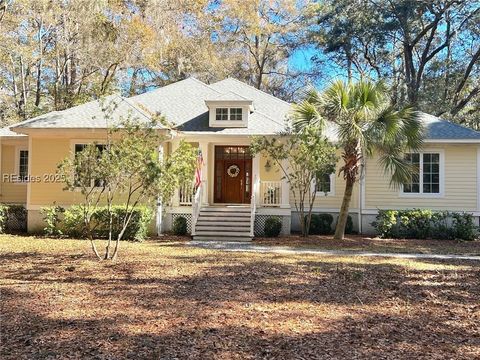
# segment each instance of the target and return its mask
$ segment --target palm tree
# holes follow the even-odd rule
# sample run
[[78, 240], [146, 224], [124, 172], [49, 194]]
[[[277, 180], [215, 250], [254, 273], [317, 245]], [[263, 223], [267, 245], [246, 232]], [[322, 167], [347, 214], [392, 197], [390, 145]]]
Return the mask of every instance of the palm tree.
[[294, 123], [296, 127], [302, 127], [310, 123], [316, 123], [325, 130], [329, 128], [333, 131], [338, 139], [338, 144], [342, 149], [343, 164], [339, 171], [343, 176], [346, 182], [344, 195], [334, 236], [335, 239], [343, 239], [354, 185], [359, 179], [362, 167], [366, 157], [371, 157], [374, 152], [379, 155], [379, 163], [391, 178], [390, 185], [396, 187], [410, 180], [412, 173], [412, 168], [404, 159], [404, 153], [409, 152], [416, 152], [422, 147], [423, 139], [423, 127], [419, 119], [419, 113], [409, 106], [398, 110], [392, 105], [386, 89], [382, 82], [361, 81], [353, 83], [349, 82], [335, 81], [324, 91], [320, 93], [315, 90], [309, 91], [304, 101], [294, 107]]

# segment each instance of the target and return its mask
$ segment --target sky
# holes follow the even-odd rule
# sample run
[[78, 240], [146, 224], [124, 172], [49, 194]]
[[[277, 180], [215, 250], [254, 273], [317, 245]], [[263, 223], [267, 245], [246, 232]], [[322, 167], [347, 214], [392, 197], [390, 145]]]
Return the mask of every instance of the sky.
[[296, 71], [312, 72], [316, 70], [318, 71], [318, 64], [316, 69], [315, 68], [315, 61], [311, 59], [317, 57], [322, 64], [320, 69], [321, 73], [312, 84], [320, 90], [326, 87], [332, 79], [346, 79], [346, 71], [332, 62], [328, 60], [324, 54], [313, 46], [309, 46], [298, 49], [290, 56], [288, 65], [291, 70]]

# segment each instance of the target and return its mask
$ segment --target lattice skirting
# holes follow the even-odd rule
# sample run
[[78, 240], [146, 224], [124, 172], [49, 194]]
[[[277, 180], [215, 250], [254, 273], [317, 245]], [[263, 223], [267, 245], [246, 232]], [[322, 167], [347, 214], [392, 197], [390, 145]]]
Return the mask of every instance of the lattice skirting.
[[8, 211], [7, 214], [6, 225], [6, 229], [5, 229], [7, 233], [16, 233], [20, 232], [22, 233], [27, 231], [27, 213], [24, 207], [18, 208], [13, 211]]
[[264, 236], [264, 230], [265, 222], [268, 218], [272, 217], [276, 217], [280, 219], [282, 223], [282, 227], [281, 234], [289, 234], [290, 230], [290, 217], [288, 216], [266, 215], [262, 215], [256, 214], [255, 218], [254, 231], [255, 236], [259, 237]]
[[184, 217], [186, 219], [187, 223], [187, 233], [190, 234], [191, 234], [192, 224], [192, 214], [186, 213], [173, 213], [171, 214], [172, 218], [172, 228], [176, 218], [180, 217]]

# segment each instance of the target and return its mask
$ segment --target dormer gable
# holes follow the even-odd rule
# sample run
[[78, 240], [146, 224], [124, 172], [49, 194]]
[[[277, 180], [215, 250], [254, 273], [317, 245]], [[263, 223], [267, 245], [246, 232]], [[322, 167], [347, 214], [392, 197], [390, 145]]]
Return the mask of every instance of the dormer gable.
[[219, 95], [204, 101], [209, 110], [209, 127], [248, 127], [248, 119], [250, 114], [253, 110], [253, 101], [232, 92], [227, 92], [229, 93]]

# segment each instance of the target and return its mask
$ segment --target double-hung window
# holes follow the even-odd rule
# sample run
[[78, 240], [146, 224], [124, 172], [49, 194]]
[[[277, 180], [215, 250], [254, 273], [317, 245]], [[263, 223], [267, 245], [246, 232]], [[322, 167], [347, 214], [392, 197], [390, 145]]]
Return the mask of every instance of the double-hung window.
[[242, 121], [243, 119], [243, 109], [241, 108], [230, 108], [224, 107], [226, 108], [216, 108], [215, 111], [215, 120], [218, 121]]
[[18, 174], [18, 178], [19, 182], [26, 182], [28, 179], [28, 150], [19, 150]]
[[441, 195], [442, 191], [443, 180], [442, 167], [443, 157], [441, 153], [432, 151], [433, 152], [411, 153], [406, 154], [405, 159], [410, 165], [412, 169], [412, 175], [410, 181], [402, 185], [402, 193], [404, 194], [435, 195]]
[[[95, 178], [96, 179], [85, 179], [86, 182], [87, 180], [87, 184], [89, 184], [94, 183], [92, 184], [96, 187], [102, 187], [104, 183], [104, 180]], [[75, 151], [75, 156], [84, 150], [88, 145], [86, 144], [75, 144], [74, 153]], [[99, 144], [95, 144], [96, 149], [98, 150], [98, 154], [100, 154], [105, 150], [106, 146], [107, 145]], [[78, 185], [80, 185], [80, 178], [79, 180], [77, 174], [75, 174], [76, 180], [75, 180]]]
[[315, 191], [323, 195], [333, 195], [334, 191], [334, 182], [333, 175], [335, 174], [325, 174], [316, 182], [315, 187]]

